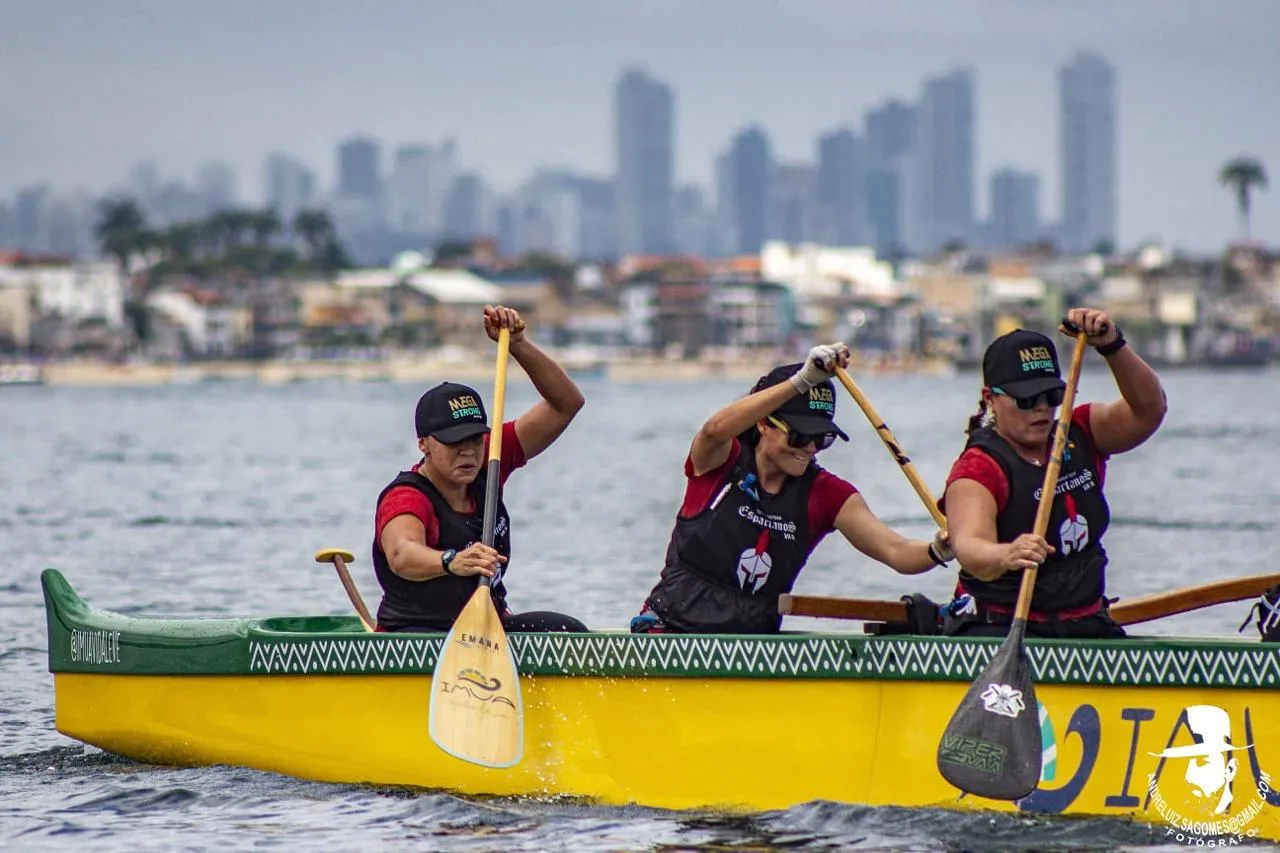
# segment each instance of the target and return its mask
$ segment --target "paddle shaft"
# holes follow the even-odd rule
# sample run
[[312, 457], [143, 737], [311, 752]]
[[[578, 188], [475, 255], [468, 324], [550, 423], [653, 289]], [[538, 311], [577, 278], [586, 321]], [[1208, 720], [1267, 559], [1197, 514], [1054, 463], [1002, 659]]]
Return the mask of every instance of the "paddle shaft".
[[[491, 410], [491, 423], [482, 534], [483, 545], [492, 547], [495, 537], [495, 529], [500, 486], [503, 423], [506, 385], [510, 343], [510, 329], [504, 328], [499, 330], [493, 400]], [[492, 579], [482, 575], [480, 583], [485, 586], [492, 584]]]
[[[1221, 580], [1162, 593], [1155, 593], [1120, 601], [1110, 606], [1109, 613], [1115, 622], [1121, 625], [1139, 624], [1212, 606], [1255, 598], [1280, 581], [1280, 573]], [[849, 598], [784, 594], [779, 596], [779, 612], [785, 615], [905, 624], [908, 618], [904, 602]]]
[[857, 403], [878, 434], [882, 441], [909, 481], [940, 529], [946, 530], [946, 519], [930, 491], [918, 474], [910, 459], [903, 451], [895, 436], [865, 396], [842, 367], [836, 366], [834, 373]]
[[[1087, 333], [1082, 329], [1074, 333], [1076, 342], [1066, 382], [1065, 392], [1056, 423], [1050, 458], [1046, 470], [1033, 530], [1036, 536], [1045, 537], [1056, 493], [1056, 488], [1074, 405], [1074, 400], [1086, 348]], [[1038, 566], [1024, 570], [1014, 616], [1015, 621], [1025, 621], [1030, 611]]]

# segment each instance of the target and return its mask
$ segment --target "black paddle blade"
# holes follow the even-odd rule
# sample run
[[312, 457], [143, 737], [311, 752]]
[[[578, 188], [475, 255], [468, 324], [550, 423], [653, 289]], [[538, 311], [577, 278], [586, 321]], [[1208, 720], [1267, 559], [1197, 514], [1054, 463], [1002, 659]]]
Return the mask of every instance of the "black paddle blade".
[[1023, 639], [1026, 622], [1015, 620], [1007, 638], [990, 662], [973, 683], [945, 729], [937, 754], [937, 766], [943, 777], [958, 788], [976, 796], [1011, 801], [1024, 797], [1036, 788], [1041, 775], [1042, 749], [1038, 707]]

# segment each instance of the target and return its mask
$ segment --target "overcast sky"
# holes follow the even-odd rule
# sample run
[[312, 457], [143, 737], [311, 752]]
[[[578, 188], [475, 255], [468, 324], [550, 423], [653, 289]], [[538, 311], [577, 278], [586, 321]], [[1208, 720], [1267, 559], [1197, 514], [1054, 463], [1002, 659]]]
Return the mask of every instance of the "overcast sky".
[[1280, 245], [1280, 0], [490, 0], [0, 0], [0, 196], [33, 182], [100, 191], [123, 180], [133, 162], [154, 158], [165, 175], [189, 179], [203, 161], [224, 160], [236, 167], [243, 199], [261, 200], [261, 158], [272, 148], [295, 154], [317, 170], [325, 189], [333, 183], [335, 142], [354, 133], [374, 134], [389, 148], [402, 142], [456, 137], [463, 167], [479, 169], [500, 187], [514, 186], [538, 164], [564, 165], [604, 175], [612, 170], [611, 91], [621, 67], [636, 63], [677, 89], [677, 176], [709, 185], [713, 159], [738, 127], [755, 120], [766, 126], [782, 160], [811, 160], [818, 133], [844, 123], [860, 128], [862, 112], [891, 96], [914, 99], [924, 78], [966, 63], [976, 69], [979, 200], [985, 213], [989, 172], [1007, 164], [1041, 172], [1046, 218], [1058, 218], [1056, 68], [1081, 47], [1100, 51], [1119, 67], [1119, 221], [1122, 246], [1151, 236], [1196, 249], [1211, 250], [1236, 232], [1233, 200], [1215, 181], [1222, 161], [1241, 152], [1263, 158], [1274, 185], [1255, 199], [1254, 235]]

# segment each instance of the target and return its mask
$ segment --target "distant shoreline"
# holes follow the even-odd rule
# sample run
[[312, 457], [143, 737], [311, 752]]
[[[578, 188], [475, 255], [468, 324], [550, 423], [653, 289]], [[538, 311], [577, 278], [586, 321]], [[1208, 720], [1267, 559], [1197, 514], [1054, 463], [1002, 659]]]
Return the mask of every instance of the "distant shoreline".
[[[34, 374], [24, 374], [28, 381], [0, 381], [0, 388], [37, 386], [74, 387], [148, 387], [233, 381], [272, 386], [314, 381], [342, 381], [356, 383], [431, 383], [449, 379], [479, 383], [493, 377], [493, 365], [489, 359], [457, 359], [405, 358], [367, 361], [344, 360], [322, 361], [216, 361], [176, 364], [73, 362], [42, 364]], [[574, 379], [612, 381], [701, 381], [719, 379], [750, 383], [777, 363], [771, 360], [722, 362], [712, 361], [627, 358], [564, 365]], [[977, 366], [936, 358], [894, 363], [854, 362], [849, 371], [860, 376], [954, 376], [979, 370]], [[1162, 364], [1154, 365], [1161, 373], [1197, 369], [1216, 372], [1265, 371], [1277, 369], [1267, 364]], [[512, 361], [508, 372], [515, 381], [528, 381], [518, 363]]]
[[[268, 362], [216, 361], [180, 364], [110, 364], [98, 362], [53, 363], [40, 366], [40, 384], [59, 387], [140, 387], [195, 384], [224, 381], [249, 381], [268, 386], [313, 381], [323, 381], [424, 383], [449, 379], [479, 381], [492, 377], [493, 367], [491, 360], [396, 359], [377, 361], [272, 361]], [[728, 362], [629, 358], [565, 366], [575, 378], [627, 381], [732, 379], [738, 381], [752, 382], [775, 364], [771, 360]], [[886, 374], [954, 375], [956, 371], [947, 360], [933, 359], [895, 365], [866, 364], [856, 368], [865, 375]], [[520, 381], [528, 381], [518, 364], [512, 361], [509, 375]]]

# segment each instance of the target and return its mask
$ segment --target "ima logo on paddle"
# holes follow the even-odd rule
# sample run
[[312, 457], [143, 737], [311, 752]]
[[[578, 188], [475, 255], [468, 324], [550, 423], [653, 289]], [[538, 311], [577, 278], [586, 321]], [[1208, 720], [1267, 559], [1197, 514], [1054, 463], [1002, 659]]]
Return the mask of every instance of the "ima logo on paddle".
[[509, 698], [496, 694], [503, 686], [499, 679], [488, 676], [473, 668], [464, 668], [458, 672], [453, 682], [441, 681], [442, 694], [446, 695], [460, 690], [475, 700], [482, 702], [508, 705], [514, 709], [514, 705]]
[[766, 549], [770, 533], [766, 530], [762, 530], [759, 535], [755, 546], [745, 550], [740, 554], [737, 570], [737, 578], [743, 590], [753, 594], [759, 591], [767, 581], [771, 570], [772, 560]]

